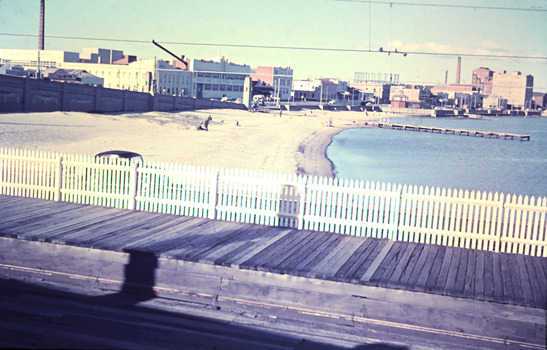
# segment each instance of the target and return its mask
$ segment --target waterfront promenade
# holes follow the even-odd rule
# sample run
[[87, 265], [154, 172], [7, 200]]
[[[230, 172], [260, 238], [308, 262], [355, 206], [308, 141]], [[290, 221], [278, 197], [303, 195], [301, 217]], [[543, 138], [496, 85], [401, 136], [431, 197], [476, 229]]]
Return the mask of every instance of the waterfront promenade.
[[343, 235], [339, 234], [246, 224], [192, 217], [150, 213], [1, 195], [0, 200], [1, 272], [36, 274], [45, 279], [68, 279], [75, 283], [88, 283], [96, 288], [135, 292], [147, 296], [160, 296], [215, 305], [250, 305], [287, 310], [355, 321], [382, 319], [388, 322], [400, 322], [399, 312], [408, 313], [404, 321], [426, 334], [432, 321], [444, 332], [464, 333], [492, 339], [498, 337], [528, 344], [545, 346], [545, 327], [547, 259], [528, 256]]

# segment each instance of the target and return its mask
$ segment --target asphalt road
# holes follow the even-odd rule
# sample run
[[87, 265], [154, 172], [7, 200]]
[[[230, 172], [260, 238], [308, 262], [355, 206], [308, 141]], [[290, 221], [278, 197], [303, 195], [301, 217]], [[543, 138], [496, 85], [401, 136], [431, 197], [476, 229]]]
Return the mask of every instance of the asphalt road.
[[93, 288], [83, 283], [69, 283], [45, 281], [34, 277], [4, 276], [0, 280], [0, 348], [103, 348], [150, 349], [155, 348], [192, 349], [431, 349], [523, 348], [521, 343], [504, 344], [485, 337], [468, 337], [464, 334], [429, 333], [399, 324], [355, 322], [313, 315], [294, 314], [287, 310], [240, 306], [230, 309], [160, 298], [154, 298]]

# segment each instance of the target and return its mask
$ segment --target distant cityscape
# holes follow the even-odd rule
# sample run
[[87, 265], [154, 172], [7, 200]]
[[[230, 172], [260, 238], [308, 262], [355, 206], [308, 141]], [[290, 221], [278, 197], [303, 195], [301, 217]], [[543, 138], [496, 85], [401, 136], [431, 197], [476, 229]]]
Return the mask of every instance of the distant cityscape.
[[431, 85], [402, 84], [399, 74], [376, 72], [355, 72], [353, 82], [332, 78], [297, 80], [291, 67], [258, 66], [253, 68], [249, 65], [230, 62], [226, 57], [218, 57], [210, 60], [181, 58], [170, 61], [152, 58], [138, 58], [134, 55], [126, 55], [123, 51], [98, 48], [86, 48], [79, 52], [39, 50], [0, 49], [0, 74], [69, 83], [100, 86], [107, 88], [186, 97], [239, 101], [243, 96], [245, 78], [252, 79], [253, 93], [262, 95], [268, 100], [280, 102], [305, 102], [357, 104], [390, 104], [394, 107], [409, 108], [430, 108], [441, 107], [463, 109], [483, 108], [488, 109], [545, 109], [547, 105], [546, 93], [533, 91], [534, 77], [520, 72], [494, 71], [486, 67], [479, 67], [472, 71], [471, 84], [460, 84], [461, 58], [456, 61], [456, 81], [450, 84], [445, 77], [445, 84]]

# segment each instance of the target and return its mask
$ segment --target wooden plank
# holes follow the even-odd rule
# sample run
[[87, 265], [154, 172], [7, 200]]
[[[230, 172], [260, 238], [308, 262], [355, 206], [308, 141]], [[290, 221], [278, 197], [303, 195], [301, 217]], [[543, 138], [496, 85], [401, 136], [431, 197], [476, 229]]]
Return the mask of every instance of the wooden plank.
[[519, 254], [520, 255], [515, 256], [516, 260], [516, 269], [519, 276], [519, 279], [521, 283], [521, 287], [523, 295], [525, 305], [533, 307], [535, 306], [535, 302], [534, 297], [532, 290], [532, 284], [530, 280], [530, 275], [524, 260], [524, 256]]
[[[44, 241], [60, 233], [64, 230], [70, 230], [71, 225], [78, 224], [84, 222], [88, 222], [93, 219], [105, 220], [104, 219], [106, 212], [100, 209], [89, 206], [78, 206], [78, 210], [69, 212], [70, 215], [65, 215], [56, 222], [46, 226], [39, 223], [34, 227], [30, 227], [17, 234], [18, 237], [28, 239], [40, 241]], [[18, 231], [14, 231], [15, 234]]]
[[159, 231], [163, 231], [172, 227], [176, 225], [179, 221], [180, 217], [173, 216], [169, 215], [158, 215], [165, 219], [158, 221], [147, 221], [143, 226], [138, 228], [137, 230], [133, 231], [131, 235], [118, 235], [113, 243], [117, 246], [119, 250], [136, 250], [129, 247], [128, 248], [128, 244], [132, 244], [143, 239], [148, 239]]
[[493, 261], [492, 265], [493, 269], [493, 294], [495, 302], [504, 303], [504, 283], [502, 277], [502, 253], [494, 253], [492, 256]]
[[214, 264], [225, 266], [231, 266], [242, 257], [251, 254], [262, 244], [266, 243], [271, 239], [275, 239], [279, 233], [279, 229], [269, 226], [262, 226], [255, 230], [249, 231], [248, 234], [245, 234], [243, 239], [244, 243], [236, 248], [215, 259]]
[[457, 271], [455, 280], [452, 291], [456, 296], [464, 296], [465, 283], [467, 272], [469, 250], [460, 248], [460, 256], [455, 267], [454, 267]]
[[172, 220], [162, 225], [160, 225], [148, 231], [147, 234], [142, 236], [138, 238], [134, 238], [130, 241], [124, 244], [124, 249], [133, 250], [146, 250], [146, 246], [161, 239], [171, 236], [174, 234], [178, 234], [182, 227], [186, 227], [189, 221], [193, 221], [195, 219], [192, 217], [180, 216], [173, 216]]
[[323, 244], [313, 251], [304, 259], [294, 266], [292, 271], [295, 271], [299, 274], [305, 276], [307, 272], [311, 271], [316, 264], [324, 258], [328, 252], [338, 245], [342, 237], [338, 234], [330, 233], [327, 238], [327, 239]]
[[[484, 262], [483, 285], [483, 293], [480, 300], [494, 301], [494, 287], [495, 289], [494, 280], [494, 275], [493, 256], [497, 254], [492, 252], [484, 252], [483, 250], [482, 254], [484, 255]], [[477, 277], [480, 278], [480, 276]]]
[[302, 247], [282, 261], [274, 268], [281, 273], [289, 274], [299, 263], [303, 261], [315, 251], [322, 249], [323, 244], [333, 235], [333, 233], [322, 231], [324, 232], [316, 232], [310, 231], [310, 233], [302, 243]]
[[359, 237], [349, 236], [346, 235], [343, 239], [341, 243], [333, 250], [329, 254], [323, 261], [314, 268], [311, 272], [316, 274], [316, 276], [320, 276], [323, 278], [332, 277], [341, 267], [349, 258], [360, 246], [358, 242], [362, 243], [363, 239]]
[[223, 226], [224, 222], [219, 220], [219, 222], [206, 219], [202, 219], [194, 218], [195, 221], [190, 225], [182, 227], [177, 231], [177, 235], [172, 236], [172, 238], [160, 240], [154, 244], [153, 249], [157, 252], [161, 253], [161, 257], [172, 258], [181, 257], [188, 252], [192, 251], [198, 245], [200, 240], [207, 239], [210, 237], [203, 237], [207, 234], [214, 234]]
[[420, 270], [423, 265], [423, 261], [426, 256], [423, 252], [430, 245], [420, 244], [416, 247], [407, 267], [401, 277], [399, 281], [401, 288], [409, 288], [417, 278], [419, 274]]
[[80, 246], [85, 242], [95, 237], [113, 232], [129, 224], [135, 220], [133, 213], [129, 211], [124, 211], [120, 214], [112, 218], [105, 217], [103, 221], [97, 223], [85, 229], [77, 231], [73, 231], [71, 234], [63, 236], [66, 244]]
[[210, 220], [199, 225], [196, 225], [184, 230], [183, 235], [172, 241], [168, 248], [166, 244], [163, 253], [166, 257], [192, 261], [188, 257], [201, 253], [205, 249], [207, 249], [216, 244], [223, 241], [225, 236], [233, 232], [235, 227], [238, 225], [247, 225], [242, 223], [235, 223], [227, 221], [214, 221]]
[[245, 242], [249, 230], [257, 230], [259, 226], [252, 224], [238, 224], [227, 229], [225, 234], [224, 234], [215, 241], [212, 242], [208, 245], [197, 250], [192, 254], [187, 255], [186, 259], [190, 261], [203, 262], [213, 262], [218, 257], [233, 249], [234, 246], [239, 246]]
[[428, 259], [430, 252], [433, 248], [433, 245], [427, 244], [422, 244], [422, 249], [420, 253], [415, 261], [414, 266], [406, 284], [408, 289], [416, 290], [416, 286], [420, 275], [425, 268], [427, 259]]
[[[428, 275], [427, 280], [425, 284], [425, 290], [429, 292], [435, 291], [436, 284], [438, 279], [441, 274], [441, 269], [447, 255], [447, 246], [437, 246], [437, 252], [434, 260], [432, 263], [432, 267], [430, 272]], [[437, 290], [438, 291], [443, 289], [444, 287]]]
[[525, 257], [525, 260], [529, 269], [535, 271], [535, 278], [531, 278], [533, 282], [537, 283], [537, 287], [534, 287], [533, 291], [535, 296], [537, 294], [540, 302], [539, 304], [543, 309], [547, 308], [547, 281], [541, 267], [540, 260], [545, 258], [531, 257]]
[[290, 235], [288, 235], [283, 239], [278, 241], [270, 246], [242, 265], [247, 267], [256, 269], [260, 271], [272, 271], [272, 268], [277, 265], [279, 261], [286, 259], [293, 252], [300, 248], [299, 243], [305, 239], [309, 231], [301, 231], [293, 230]]
[[434, 263], [441, 247], [437, 245], [429, 245], [428, 253], [420, 272], [418, 277], [416, 281], [411, 288], [415, 291], [424, 292], [428, 291], [426, 286], [428, 278], [429, 277], [434, 266]]
[[408, 265], [414, 251], [418, 245], [414, 243], [410, 243], [406, 245], [406, 248], [401, 258], [397, 263], [397, 265], [388, 280], [386, 285], [390, 288], [396, 288], [401, 285], [400, 281], [399, 281], [404, 271], [409, 267]]
[[465, 297], [469, 298], [473, 298], [475, 294], [475, 277], [476, 269], [477, 251], [472, 249], [468, 251], [467, 267], [466, 272], [463, 293]]
[[485, 300], [485, 280], [486, 276], [485, 271], [485, 261], [487, 252], [480, 250], [476, 251], [476, 268], [474, 272], [474, 298], [478, 300]]
[[371, 281], [372, 277], [376, 272], [379, 268], [385, 258], [395, 243], [395, 241], [390, 240], [386, 240], [378, 254], [374, 259], [363, 275], [360, 279], [361, 282], [367, 283]]
[[407, 242], [395, 242], [385, 257], [376, 271], [372, 276], [370, 280], [372, 282], [377, 286], [383, 285], [387, 282], [386, 271], [389, 270], [390, 275], [397, 265], [398, 257], [404, 253], [400, 251]]
[[143, 215], [142, 214], [131, 218], [131, 221], [126, 225], [108, 233], [92, 237], [88, 240], [83, 241], [79, 244], [85, 245], [97, 249], [120, 250], [123, 248], [124, 242], [137, 238], [147, 233], [151, 225], [161, 224], [165, 222], [166, 218], [161, 215]]
[[462, 249], [460, 248], [451, 247], [452, 254], [449, 265], [447, 267], [447, 272], [444, 284], [443, 295], [455, 295], [455, 287], [456, 281]]
[[503, 302], [509, 303], [513, 300], [514, 296], [512, 283], [511, 278], [512, 278], [508, 261], [509, 253], [501, 253], [500, 256], [501, 272], [503, 296]]
[[355, 273], [366, 259], [368, 255], [370, 255], [375, 246], [378, 244], [379, 240], [371, 237], [366, 237], [365, 239], [359, 247], [339, 270], [336, 272], [335, 277], [341, 280], [352, 280]]
[[511, 287], [514, 299], [508, 299], [507, 302], [512, 303], [516, 302], [523, 303], [525, 302], [524, 297], [520, 275], [518, 270], [516, 258], [517, 254], [507, 254], [508, 269], [510, 276]]
[[242, 267], [244, 263], [264, 250], [265, 250], [271, 245], [276, 243], [277, 241], [282, 239], [293, 231], [293, 229], [283, 229], [279, 230], [272, 230], [276, 235], [272, 237], [265, 241], [253, 246], [251, 250], [247, 250], [235, 256], [233, 262], [231, 264], [232, 267]]

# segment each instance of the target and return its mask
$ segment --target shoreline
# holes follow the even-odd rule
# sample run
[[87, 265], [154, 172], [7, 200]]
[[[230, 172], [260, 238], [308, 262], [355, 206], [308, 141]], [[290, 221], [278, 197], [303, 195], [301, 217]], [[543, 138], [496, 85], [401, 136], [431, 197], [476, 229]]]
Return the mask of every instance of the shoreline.
[[[334, 177], [336, 168], [325, 153], [334, 136], [347, 129], [365, 127], [364, 123], [382, 118], [405, 117], [400, 115], [394, 115], [376, 112], [334, 111], [308, 110], [296, 111], [283, 111], [281, 117], [278, 113], [252, 113], [240, 110], [213, 109], [190, 111], [110, 114], [95, 114], [76, 112], [57, 112], [0, 114], [0, 147], [26, 149], [53, 152], [93, 155], [104, 151], [118, 149], [140, 153], [146, 161], [163, 162], [293, 174]], [[211, 115], [211, 119], [207, 131], [199, 131], [198, 126]]]

